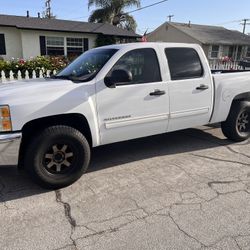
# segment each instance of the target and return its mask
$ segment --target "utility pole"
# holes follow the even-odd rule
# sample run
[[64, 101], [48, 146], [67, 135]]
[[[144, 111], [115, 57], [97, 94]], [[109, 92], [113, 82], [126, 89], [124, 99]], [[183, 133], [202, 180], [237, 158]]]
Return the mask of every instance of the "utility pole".
[[57, 17], [55, 15], [54, 16], [52, 12], [51, 3], [53, 1], [49, 0], [45, 0], [45, 8], [42, 14], [43, 18], [54, 19]]
[[246, 23], [249, 21], [250, 21], [250, 19], [243, 19], [242, 22], [244, 22], [240, 24], [243, 25], [243, 34], [245, 34], [246, 30], [246, 25], [250, 25], [250, 23]]
[[169, 22], [171, 22], [173, 17], [174, 17], [174, 15], [171, 15], [167, 16], [169, 20]]
[[45, 11], [45, 15], [47, 18], [51, 18], [52, 17], [51, 12], [51, 0], [46, 0], [45, 5], [46, 10]]

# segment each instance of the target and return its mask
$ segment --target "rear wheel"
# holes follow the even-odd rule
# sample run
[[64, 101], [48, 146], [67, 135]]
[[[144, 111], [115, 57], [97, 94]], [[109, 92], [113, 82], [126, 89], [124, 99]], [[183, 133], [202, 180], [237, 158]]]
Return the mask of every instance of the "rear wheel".
[[47, 128], [34, 138], [28, 147], [25, 157], [25, 166], [30, 174], [37, 183], [46, 188], [59, 188], [67, 186], [71, 184], [81, 177], [82, 174], [87, 171], [90, 159], [90, 148], [88, 142], [82, 133], [75, 129], [67, 126], [55, 126]]
[[240, 102], [235, 102], [232, 107], [229, 115], [226, 121], [221, 124], [222, 131], [225, 136], [229, 139], [238, 142], [246, 140], [250, 137], [250, 103], [246, 101], [238, 101]]

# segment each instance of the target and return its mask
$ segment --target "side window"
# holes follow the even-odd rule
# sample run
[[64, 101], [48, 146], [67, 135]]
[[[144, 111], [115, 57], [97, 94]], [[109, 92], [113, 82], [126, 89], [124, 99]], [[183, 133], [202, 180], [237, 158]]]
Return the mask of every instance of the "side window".
[[179, 80], [197, 78], [202, 77], [204, 72], [198, 53], [193, 49], [191, 48], [166, 48], [165, 51], [168, 61], [171, 77], [172, 80]]
[[111, 75], [112, 71], [115, 70], [120, 69], [124, 69], [130, 71], [132, 74], [132, 82], [129, 84], [137, 84], [155, 82], [160, 82], [161, 80], [161, 76], [158, 59], [155, 50], [150, 48], [146, 48], [144, 49], [136, 49], [128, 52], [119, 59], [108, 74], [109, 75]]
[[6, 49], [5, 38], [4, 34], [0, 34], [0, 55], [6, 55]]

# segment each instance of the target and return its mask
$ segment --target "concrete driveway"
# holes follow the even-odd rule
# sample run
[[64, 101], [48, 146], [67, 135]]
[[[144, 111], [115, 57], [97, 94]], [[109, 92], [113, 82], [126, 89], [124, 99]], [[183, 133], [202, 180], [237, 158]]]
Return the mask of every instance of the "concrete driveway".
[[250, 249], [250, 149], [249, 142], [234, 144], [225, 139], [222, 135], [220, 129], [212, 127], [202, 127], [201, 130], [192, 129], [179, 132], [100, 147], [94, 150], [92, 163], [89, 172], [76, 183], [70, 187], [57, 191], [46, 191], [33, 184], [26, 175], [12, 166], [0, 166], [0, 249], [33, 249], [88, 249], [105, 250], [112, 249], [116, 250], [179, 249]]

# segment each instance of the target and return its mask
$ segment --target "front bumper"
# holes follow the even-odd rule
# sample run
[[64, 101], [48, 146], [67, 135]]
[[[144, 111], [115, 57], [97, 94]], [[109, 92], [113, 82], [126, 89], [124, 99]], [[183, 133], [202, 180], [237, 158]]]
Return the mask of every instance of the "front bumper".
[[21, 133], [10, 133], [8, 134], [0, 134], [0, 166], [3, 165], [18, 165], [19, 151], [21, 143], [22, 135]]

